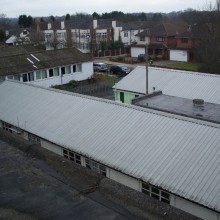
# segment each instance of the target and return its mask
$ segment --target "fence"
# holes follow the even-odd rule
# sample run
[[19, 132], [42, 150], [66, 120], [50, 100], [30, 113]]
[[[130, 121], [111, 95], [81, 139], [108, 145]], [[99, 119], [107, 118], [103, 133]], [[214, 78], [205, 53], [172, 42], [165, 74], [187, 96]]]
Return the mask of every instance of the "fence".
[[95, 51], [93, 52], [93, 56], [94, 58], [105, 57], [114, 56], [125, 55], [129, 55], [130, 53], [130, 48], [121, 48], [119, 49], [108, 50], [100, 51]]

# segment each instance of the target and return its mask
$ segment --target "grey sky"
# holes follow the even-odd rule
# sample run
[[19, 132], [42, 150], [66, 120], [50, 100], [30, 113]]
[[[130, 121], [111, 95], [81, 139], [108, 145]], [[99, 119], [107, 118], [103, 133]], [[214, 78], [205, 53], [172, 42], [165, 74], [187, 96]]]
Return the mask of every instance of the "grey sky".
[[90, 14], [96, 12], [100, 14], [106, 12], [117, 11], [121, 11], [125, 13], [130, 12], [163, 12], [182, 11], [186, 9], [191, 8], [197, 10], [203, 10], [209, 8], [210, 2], [213, 6], [217, 0], [154, 0], [150, 1], [142, 0], [78, 0], [39, 0], [0, 0], [0, 14], [6, 14], [7, 17], [18, 17], [22, 14], [30, 15], [34, 17], [39, 16], [47, 16], [51, 15], [58, 16], [66, 15], [67, 13], [72, 14], [82, 12]]

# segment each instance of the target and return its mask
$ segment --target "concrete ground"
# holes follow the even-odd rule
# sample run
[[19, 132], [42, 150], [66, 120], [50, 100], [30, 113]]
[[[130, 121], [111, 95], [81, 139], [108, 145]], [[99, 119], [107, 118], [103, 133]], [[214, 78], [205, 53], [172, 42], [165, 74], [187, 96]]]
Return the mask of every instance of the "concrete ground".
[[116, 220], [133, 219], [137, 220], [141, 219], [188, 220], [193, 220], [198, 218], [152, 198], [142, 193], [120, 184], [75, 163], [65, 158], [48, 151], [37, 145], [34, 145], [22, 139], [16, 135], [12, 136], [11, 134], [0, 129], [0, 219], [17, 219], [15, 220], [26, 219], [30, 220], [37, 219], [73, 219], [82, 220], [105, 219]]
[[14, 147], [10, 144], [3, 140], [0, 140], [0, 219], [66, 219], [132, 219], [138, 219], [137, 217], [131, 214], [126, 210], [101, 196], [99, 192], [94, 190], [93, 185], [93, 181], [91, 181], [91, 186], [86, 185], [84, 190], [58, 173], [50, 167], [43, 161], [38, 159], [36, 156], [25, 153]]

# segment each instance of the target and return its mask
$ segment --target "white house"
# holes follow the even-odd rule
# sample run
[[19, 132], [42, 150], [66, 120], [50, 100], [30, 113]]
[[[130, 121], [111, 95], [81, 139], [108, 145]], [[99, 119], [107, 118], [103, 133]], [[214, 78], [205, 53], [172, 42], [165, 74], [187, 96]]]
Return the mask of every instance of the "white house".
[[107, 100], [51, 89], [14, 81], [7, 80], [0, 83], [0, 127], [8, 132], [17, 134], [24, 138], [60, 155], [66, 157], [79, 164], [102, 174], [107, 177], [164, 202], [204, 219], [211, 220], [220, 220], [220, 165], [220, 124], [184, 117], [131, 105], [122, 104]]
[[4, 80], [5, 79], [11, 79], [23, 82], [49, 87], [53, 85], [58, 85], [65, 84], [72, 80], [80, 81], [85, 80], [91, 77], [93, 73], [93, 65], [92, 58], [87, 54], [82, 53], [75, 48], [67, 48], [65, 49], [54, 50], [42, 51], [44, 50], [29, 52], [19, 53], [15, 54], [11, 55], [3, 56], [0, 59], [0, 78]]
[[[148, 67], [148, 93], [160, 90], [166, 95], [174, 96], [191, 99], [204, 99], [204, 101], [212, 103], [220, 104], [220, 75], [208, 74], [203, 73], [186, 71], [169, 69], [162, 68]], [[138, 96], [146, 94], [146, 67], [142, 66], [138, 66], [131, 72], [117, 83], [114, 85], [113, 89], [115, 93], [115, 100], [124, 102], [130, 104], [132, 99]]]

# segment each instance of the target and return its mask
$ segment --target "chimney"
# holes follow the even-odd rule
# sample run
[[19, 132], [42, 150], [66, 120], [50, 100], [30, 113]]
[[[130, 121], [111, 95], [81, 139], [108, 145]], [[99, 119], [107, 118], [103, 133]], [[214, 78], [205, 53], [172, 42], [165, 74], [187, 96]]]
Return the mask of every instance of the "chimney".
[[112, 27], [115, 28], [116, 28], [116, 21], [114, 19], [112, 22]]
[[65, 29], [65, 22], [63, 21], [61, 21], [61, 30]]
[[48, 26], [48, 30], [52, 29], [51, 28], [51, 23], [49, 21]]
[[96, 29], [97, 27], [97, 19], [94, 19], [93, 22], [93, 29]]

